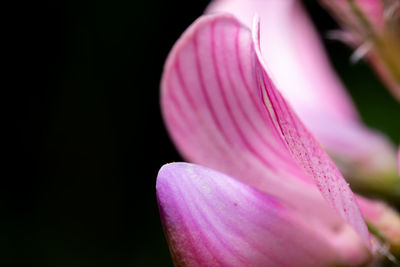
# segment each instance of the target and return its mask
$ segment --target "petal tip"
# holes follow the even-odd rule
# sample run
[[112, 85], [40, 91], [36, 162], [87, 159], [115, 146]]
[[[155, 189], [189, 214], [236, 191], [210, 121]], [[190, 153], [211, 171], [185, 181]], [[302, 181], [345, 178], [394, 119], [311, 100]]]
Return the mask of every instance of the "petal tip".
[[191, 165], [190, 163], [174, 162], [172, 163], [167, 163], [162, 166], [159, 171], [157, 177], [156, 183], [156, 187], [157, 195], [158, 195], [160, 190], [162, 190], [163, 186], [164, 186], [176, 177], [175, 173], [179, 173], [179, 170], [183, 168], [183, 167], [187, 165]]

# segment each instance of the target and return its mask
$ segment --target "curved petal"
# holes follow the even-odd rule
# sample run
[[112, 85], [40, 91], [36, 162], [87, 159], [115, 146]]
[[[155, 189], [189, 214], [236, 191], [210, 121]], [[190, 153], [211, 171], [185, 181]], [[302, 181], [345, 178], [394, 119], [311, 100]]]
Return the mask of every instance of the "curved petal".
[[254, 63], [254, 53], [251, 32], [230, 15], [218, 15], [216, 16], [204, 16], [194, 23], [182, 36], [171, 51], [164, 69], [161, 86], [161, 103], [165, 122], [175, 144], [184, 157], [192, 162], [212, 168], [237, 178], [263, 191], [278, 197], [294, 207], [300, 213], [307, 215], [317, 227], [334, 226], [341, 223], [338, 217], [321, 196], [310, 178], [306, 177], [293, 159], [268, 114], [263, 107], [261, 99], [255, 88], [256, 84], [253, 67]]
[[311, 22], [306, 15], [299, 0], [286, 0], [282, 1], [270, 0], [261, 1], [255, 0], [218, 0], [213, 2], [206, 11], [211, 13], [220, 12], [227, 12], [237, 16], [242, 23], [251, 28], [254, 14], [258, 14], [262, 23], [260, 31], [262, 53], [268, 71], [282, 93], [303, 120], [307, 122], [309, 116], [316, 112], [346, 120], [358, 120], [357, 112], [345, 89], [335, 74], [316, 32]]
[[[386, 174], [390, 174], [394, 172], [396, 164], [395, 159], [395, 150], [393, 144], [384, 141], [387, 137], [371, 131], [361, 124], [349, 121], [321, 118], [319, 115], [314, 117], [315, 124], [310, 129], [318, 139], [329, 151], [331, 156], [336, 160], [338, 165], [343, 167], [343, 172], [345, 176], [355, 179], [362, 179], [382, 177]], [[345, 154], [347, 158], [342, 157]]]
[[393, 144], [385, 137], [372, 130], [365, 127], [359, 120], [357, 112], [343, 85], [335, 74], [322, 45], [312, 24], [306, 15], [301, 5], [301, 1], [293, 0], [278, 1], [272, 0], [259, 1], [255, 0], [218, 0], [213, 2], [206, 11], [211, 13], [220, 12], [228, 12], [238, 17], [241, 22], [250, 27], [255, 13], [260, 15], [262, 25], [261, 30], [261, 49], [268, 73], [279, 89], [305, 124], [333, 157], [346, 178], [356, 178], [361, 179], [367, 177], [375, 179], [395, 170], [395, 150]]
[[228, 15], [203, 16], [185, 32], [173, 49], [166, 63], [162, 81], [162, 106], [166, 122], [176, 144], [186, 157], [195, 162], [230, 174], [262, 190], [278, 197], [294, 207], [304, 216], [308, 216], [313, 224], [322, 222], [320, 227], [325, 227], [337, 220], [336, 216], [321, 198], [312, 182], [313, 180], [324, 197], [359, 234], [367, 246], [369, 246], [368, 232], [351, 191], [333, 163], [297, 118], [275, 88], [260, 63], [260, 53], [257, 39], [256, 52], [249, 30], [240, 25], [239, 21]]
[[368, 252], [359, 244], [348, 245], [347, 256], [342, 256], [340, 251], [335, 248], [335, 238], [325, 236], [298, 219], [276, 200], [224, 174], [199, 166], [183, 163], [176, 163], [163, 166], [158, 174], [157, 183], [157, 197], [163, 224], [174, 262], [178, 266], [316, 266], [357, 265], [368, 259]]
[[371, 247], [370, 237], [365, 223], [353, 194], [350, 188], [335, 165], [319, 144], [302, 123], [274, 85], [265, 70], [260, 47], [260, 26], [258, 16], [255, 20], [253, 28], [253, 39], [257, 60], [254, 65], [257, 76], [258, 88], [263, 96], [265, 109], [268, 111], [276, 128], [287, 145], [292, 156], [307, 174], [312, 178], [324, 197], [338, 212], [356, 231], [360, 235], [367, 247]]

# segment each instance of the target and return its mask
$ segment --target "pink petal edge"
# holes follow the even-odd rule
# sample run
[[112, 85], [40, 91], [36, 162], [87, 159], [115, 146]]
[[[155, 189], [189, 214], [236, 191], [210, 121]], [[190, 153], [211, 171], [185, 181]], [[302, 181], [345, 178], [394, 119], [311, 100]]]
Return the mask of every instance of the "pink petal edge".
[[[370, 247], [369, 234], [351, 191], [330, 159], [301, 123], [272, 84], [261, 63], [261, 56], [258, 41], [255, 48], [249, 31], [230, 15], [215, 15], [201, 17], [182, 35], [169, 56], [163, 73], [161, 102], [165, 121], [175, 143], [184, 156], [194, 162], [219, 170], [235, 177], [261, 190], [277, 197], [299, 213], [309, 218], [309, 223], [319, 227], [330, 227], [338, 223], [335, 215], [310, 181], [312, 177], [325, 198], [356, 231], [369, 248]], [[275, 104], [280, 110], [269, 109]], [[257, 34], [253, 32], [255, 40], [259, 40]], [[274, 97], [269, 100], [266, 93]], [[261, 95], [266, 99], [262, 103]], [[257, 131], [262, 134], [256, 136]], [[264, 90], [257, 91], [260, 87]]]
[[274, 119], [275, 126], [281, 132], [281, 137], [286, 143], [292, 156], [303, 169], [313, 180], [324, 197], [337, 211], [354, 229], [360, 236], [368, 248], [371, 248], [371, 241], [368, 230], [354, 196], [349, 186], [333, 162], [311, 134], [306, 128], [276, 88], [266, 73], [260, 47], [260, 25], [259, 18], [257, 15], [254, 20], [252, 35], [257, 57], [256, 71], [258, 75], [259, 87], [264, 98], [265, 107]]
[[[383, 201], [367, 199], [366, 197], [356, 196], [358, 204], [362, 213], [364, 217], [372, 226], [378, 230], [381, 236], [385, 241], [385, 242], [391, 246], [396, 247], [400, 247], [400, 216], [398, 212], [394, 209], [389, 206]], [[374, 244], [373, 248], [379, 250], [379, 244]]]
[[[263, 23], [261, 30], [261, 51], [265, 60], [265, 65], [270, 76], [276, 82], [279, 89], [295, 110], [308, 126], [314, 124], [312, 114], [316, 113], [322, 113], [324, 117], [328, 116], [342, 120], [358, 121], [359, 117], [356, 109], [344, 87], [335, 73], [331, 65], [316, 31], [308, 17], [300, 1], [296, 0], [286, 0], [282, 1], [270, 0], [259, 1], [255, 0], [213, 0], [205, 13], [228, 13], [232, 14], [248, 27], [252, 27], [254, 13], [258, 13]], [[286, 78], [289, 73], [292, 79]]]
[[187, 163], [174, 163], [163, 166], [160, 170], [157, 179], [157, 197], [163, 224], [174, 262], [178, 266], [308, 266], [328, 266], [346, 264], [358, 264], [366, 258], [367, 253], [355, 254], [359, 258], [355, 262], [354, 255], [351, 262], [342, 262], [341, 256], [330, 238], [325, 237], [287, 211], [278, 201], [230, 177], [207, 168]]
[[165, 123], [172, 139], [181, 153], [187, 160], [219, 171], [234, 177], [282, 200], [293, 209], [307, 217], [317, 227], [334, 228], [343, 223], [322, 197], [312, 180], [306, 176], [291, 157], [286, 145], [279, 135], [263, 105], [258, 93], [253, 69], [254, 55], [251, 32], [230, 15], [202, 16], [189, 27], [174, 46], [165, 65], [161, 85], [161, 104]]
[[341, 82], [335, 73], [324, 50], [324, 48], [312, 23], [308, 17], [300, 1], [296, 0], [286, 0], [282, 1], [268, 0], [261, 1], [255, 0], [213, 0], [207, 9], [205, 13], [227, 12], [234, 15], [244, 24], [251, 28], [253, 20], [253, 15], [257, 12], [260, 16], [263, 26], [261, 30], [261, 50], [269, 75], [285, 98], [292, 106], [309, 130], [316, 136], [318, 140], [337, 161], [338, 167], [346, 177], [354, 177], [361, 178], [374, 176], [378, 177], [390, 170], [394, 170], [396, 163], [394, 146], [387, 137], [363, 125], [360, 120], [354, 105]]

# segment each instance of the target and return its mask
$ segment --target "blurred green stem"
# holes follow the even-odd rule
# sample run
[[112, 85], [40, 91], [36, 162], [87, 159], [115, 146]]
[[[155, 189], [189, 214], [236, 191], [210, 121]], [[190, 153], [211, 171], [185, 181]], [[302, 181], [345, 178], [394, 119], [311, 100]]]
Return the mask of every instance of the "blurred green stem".
[[374, 49], [376, 53], [378, 58], [380, 58], [384, 66], [395, 83], [400, 87], [400, 41], [398, 36], [394, 36], [394, 38], [388, 33], [377, 34], [374, 29], [370, 22], [358, 6], [355, 0], [347, 0], [348, 3], [354, 15], [356, 16], [366, 32], [365, 41], [371, 41], [374, 45]]
[[359, 179], [355, 178], [350, 180], [351, 188], [357, 192], [364, 195], [372, 197], [378, 197], [385, 200], [389, 203], [394, 206], [400, 211], [400, 179], [397, 173], [392, 172], [380, 177], [362, 178]]

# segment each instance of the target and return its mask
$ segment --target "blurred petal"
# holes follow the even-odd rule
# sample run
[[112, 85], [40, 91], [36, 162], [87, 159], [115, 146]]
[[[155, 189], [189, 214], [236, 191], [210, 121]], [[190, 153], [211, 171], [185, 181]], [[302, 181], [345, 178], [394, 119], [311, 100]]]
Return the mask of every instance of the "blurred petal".
[[182, 36], [172, 50], [166, 63], [162, 79], [161, 103], [165, 122], [174, 142], [181, 153], [189, 161], [215, 169], [237, 178], [263, 191], [278, 197], [294, 207], [299, 213], [306, 214], [316, 227], [334, 226], [341, 223], [338, 217], [321, 196], [311, 179], [307, 177], [292, 158], [285, 143], [281, 138], [269, 115], [263, 107], [262, 100], [257, 90], [254, 69], [254, 52], [250, 31], [231, 16], [219, 15], [217, 16], [204, 16], [194, 23]]
[[[163, 166], [158, 174], [157, 183], [157, 196], [163, 224], [174, 262], [178, 266], [310, 266], [357, 265], [368, 259], [368, 252], [360, 246], [355, 249], [351, 244], [325, 236], [294, 216], [276, 200], [228, 176], [206, 168], [190, 164], [178, 163]], [[340, 242], [348, 248], [347, 255], [352, 258], [343, 258], [335, 247], [335, 242]]]
[[[325, 147], [330, 148], [330, 154], [337, 159], [338, 165], [343, 166], [344, 174], [353, 178], [373, 176], [374, 173], [384, 174], [386, 172], [393, 172], [396, 166], [395, 157], [396, 159], [394, 146], [388, 142], [382, 142], [387, 139], [383, 135], [379, 135], [370, 131], [364, 126], [360, 124], [352, 122], [332, 119], [328, 120], [321, 118], [315, 118], [315, 121], [320, 120], [319, 122], [313, 125], [312, 132], [320, 138], [318, 139]], [[346, 157], [341, 157], [341, 155], [346, 155]], [[356, 168], [361, 166], [364, 168]]]
[[[312, 133], [319, 137], [318, 141], [320, 141], [326, 148], [330, 148], [330, 155], [344, 175], [350, 183], [353, 190], [371, 195], [379, 196], [395, 204], [400, 204], [400, 179], [398, 179], [396, 164], [396, 153], [393, 145], [383, 141], [384, 137], [368, 131], [365, 127], [357, 123], [341, 121], [336, 121], [332, 119], [321, 120], [321, 122], [313, 125]], [[341, 133], [336, 135], [333, 133]]]
[[357, 112], [345, 89], [335, 73], [313, 26], [302, 7], [300, 1], [294, 0], [287, 0], [283, 1], [271, 0], [260, 1], [254, 0], [218, 0], [212, 2], [207, 11], [212, 13], [219, 12], [226, 12], [231, 13], [238, 17], [241, 22], [250, 27], [255, 13], [260, 15], [262, 26], [260, 30], [261, 46], [262, 53], [268, 73], [284, 96], [289, 102], [305, 124], [334, 158], [342, 172], [344, 172], [347, 178], [357, 178], [361, 180], [365, 177], [376, 179], [395, 170], [395, 151], [394, 147], [387, 138], [367, 128], [359, 121]]
[[254, 14], [259, 14], [262, 25], [260, 31], [261, 49], [268, 72], [283, 94], [302, 118], [307, 122], [309, 116], [317, 111], [331, 117], [337, 117], [344, 120], [356, 120], [358, 116], [353, 104], [330, 64], [326, 54], [315, 30], [298, 0], [267, 0], [263, 1], [253, 0], [221, 0], [213, 1], [207, 12], [228, 12], [238, 17], [240, 21], [249, 27], [251, 27]]
[[382, 238], [385, 243], [390, 245], [392, 251], [400, 254], [400, 216], [398, 212], [391, 208], [383, 202], [370, 200], [362, 197], [357, 197], [357, 201], [363, 215], [367, 221], [376, 231], [380, 238]]
[[316, 224], [325, 221], [319, 226], [323, 227], [338, 223], [335, 215], [320, 197], [312, 181], [316, 183], [325, 198], [356, 231], [369, 247], [368, 232], [352, 193], [333, 163], [296, 117], [270, 81], [259, 61], [260, 51], [256, 54], [249, 30], [245, 28], [233, 17], [227, 15], [203, 16], [185, 32], [173, 49], [167, 61], [162, 80], [162, 106], [167, 126], [177, 146], [189, 160], [225, 172], [281, 199], [310, 218], [310, 223]]
[[255, 64], [255, 70], [257, 75], [258, 87], [263, 96], [265, 108], [268, 112], [278, 132], [287, 145], [292, 156], [307, 174], [312, 178], [324, 197], [352, 227], [353, 227], [363, 240], [367, 247], [371, 247], [370, 239], [368, 231], [353, 194], [350, 188], [335, 165], [319, 144], [306, 128], [275, 87], [265, 70], [260, 47], [260, 26], [258, 18], [254, 21], [253, 32], [253, 40], [257, 57]]

